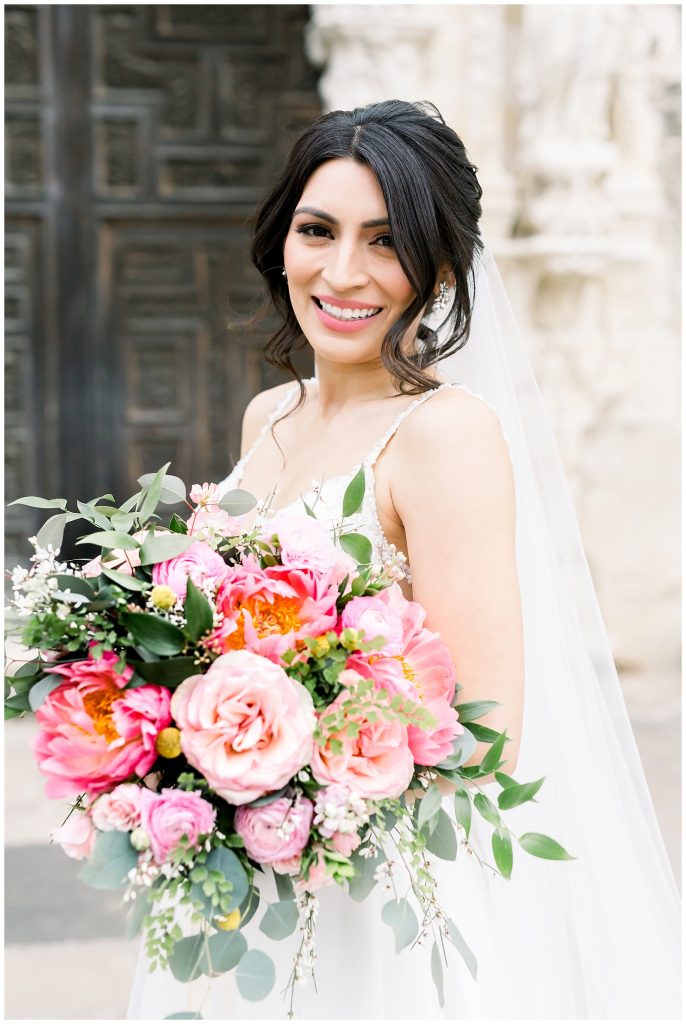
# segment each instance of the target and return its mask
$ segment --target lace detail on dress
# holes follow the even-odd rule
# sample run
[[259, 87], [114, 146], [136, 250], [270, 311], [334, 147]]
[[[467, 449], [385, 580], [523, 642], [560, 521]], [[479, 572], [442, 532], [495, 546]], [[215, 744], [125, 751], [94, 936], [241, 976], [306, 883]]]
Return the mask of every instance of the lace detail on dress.
[[[497, 411], [484, 397], [459, 382], [446, 382], [419, 396], [399, 414], [362, 462], [365, 475], [365, 493], [362, 507], [356, 515], [347, 519], [345, 523], [346, 532], [359, 532], [368, 537], [372, 545], [372, 561], [379, 567], [394, 563], [407, 581], [412, 582], [411, 571], [403, 553], [398, 553], [385, 536], [376, 505], [374, 466], [381, 453], [409, 414], [433, 395], [449, 387], [458, 387], [482, 401], [497, 415]], [[275, 514], [291, 514], [304, 512], [303, 499], [312, 508], [318, 520], [326, 525], [332, 525], [340, 522], [343, 498], [346, 488], [361, 466], [357, 465], [351, 471], [324, 480], [321, 485], [315, 485], [298, 499], [281, 508], [271, 510], [266, 514], [258, 514], [255, 521], [262, 524]], [[229, 476], [219, 484], [220, 492], [239, 487], [247, 463], [273, 423], [285, 410], [292, 397], [297, 397], [300, 389], [295, 384], [295, 390], [289, 390], [269, 417], [249, 451], [237, 462]], [[502, 432], [511, 454], [512, 448], [500, 420]], [[317, 378], [310, 378], [307, 383], [313, 382]]]

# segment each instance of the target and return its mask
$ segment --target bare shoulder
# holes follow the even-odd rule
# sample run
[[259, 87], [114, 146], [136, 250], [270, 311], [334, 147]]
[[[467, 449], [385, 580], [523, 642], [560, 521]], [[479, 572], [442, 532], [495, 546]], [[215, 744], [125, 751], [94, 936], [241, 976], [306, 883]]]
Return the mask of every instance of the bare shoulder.
[[257, 438], [262, 428], [287, 393], [294, 390], [294, 382], [289, 381], [264, 390], [255, 395], [248, 404], [243, 415], [242, 428], [241, 451], [242, 457], [247, 452]]

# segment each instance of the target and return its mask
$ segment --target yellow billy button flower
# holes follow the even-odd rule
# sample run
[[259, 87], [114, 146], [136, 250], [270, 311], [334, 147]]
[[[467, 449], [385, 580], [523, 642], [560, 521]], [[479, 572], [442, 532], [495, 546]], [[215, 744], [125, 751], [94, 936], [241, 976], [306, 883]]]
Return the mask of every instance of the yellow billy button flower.
[[181, 753], [180, 730], [174, 727], [168, 727], [161, 730], [156, 739], [155, 747], [158, 754], [163, 758], [172, 759], [178, 757]]
[[176, 600], [176, 595], [172, 589], [166, 585], [158, 585], [153, 588], [150, 595], [153, 604], [160, 610], [169, 610], [174, 607]]
[[213, 922], [216, 928], [225, 931], [230, 931], [237, 930], [240, 924], [241, 914], [239, 909], [235, 909], [226, 916], [215, 918]]
[[314, 639], [311, 648], [312, 655], [316, 658], [321, 658], [326, 656], [330, 650], [330, 645], [325, 635], [320, 635]]

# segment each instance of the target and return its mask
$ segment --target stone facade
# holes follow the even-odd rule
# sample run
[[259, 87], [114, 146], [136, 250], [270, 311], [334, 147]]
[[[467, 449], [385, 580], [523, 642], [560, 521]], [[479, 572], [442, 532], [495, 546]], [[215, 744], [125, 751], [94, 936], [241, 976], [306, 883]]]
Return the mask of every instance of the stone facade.
[[466, 144], [484, 190], [484, 234], [494, 252], [525, 338], [568, 476], [591, 570], [619, 670], [673, 674], [680, 659], [679, 492], [680, 189], [680, 8], [676, 5], [553, 6], [547, 5], [314, 5], [306, 34], [308, 56], [323, 69], [319, 87], [325, 109], [347, 108], [389, 98], [433, 100]]

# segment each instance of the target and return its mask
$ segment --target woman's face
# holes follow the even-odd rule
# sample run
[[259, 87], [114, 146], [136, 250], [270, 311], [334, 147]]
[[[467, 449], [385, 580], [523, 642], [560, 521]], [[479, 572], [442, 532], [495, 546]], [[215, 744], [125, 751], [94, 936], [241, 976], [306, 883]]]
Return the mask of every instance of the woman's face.
[[[414, 296], [414, 291], [398, 260], [390, 233], [387, 210], [380, 185], [370, 168], [349, 159], [334, 159], [319, 166], [309, 179], [297, 204], [284, 245], [284, 261], [292, 307], [303, 332], [317, 356], [337, 362], [354, 363], [378, 360], [384, 335], [409, 305]], [[421, 315], [408, 331], [408, 339], [414, 339]]]

